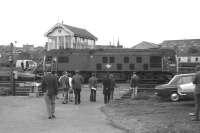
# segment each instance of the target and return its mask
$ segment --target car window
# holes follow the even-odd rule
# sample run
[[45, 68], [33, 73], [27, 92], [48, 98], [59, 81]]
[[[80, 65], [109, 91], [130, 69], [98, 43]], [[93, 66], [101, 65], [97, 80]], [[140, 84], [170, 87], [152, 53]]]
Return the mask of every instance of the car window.
[[178, 80], [177, 84], [184, 84], [189, 83], [193, 81], [193, 76], [183, 76], [185, 77], [180, 77], [179, 82]]
[[178, 80], [179, 80], [180, 76], [175, 75], [169, 82], [168, 84], [172, 85], [176, 85]]

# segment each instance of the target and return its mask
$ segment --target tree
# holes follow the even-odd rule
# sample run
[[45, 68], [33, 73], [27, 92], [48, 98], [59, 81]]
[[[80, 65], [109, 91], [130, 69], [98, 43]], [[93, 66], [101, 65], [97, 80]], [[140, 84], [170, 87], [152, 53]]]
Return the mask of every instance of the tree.
[[190, 48], [189, 46], [188, 53], [194, 54], [199, 53], [199, 49], [197, 47], [193, 46], [191, 46]]

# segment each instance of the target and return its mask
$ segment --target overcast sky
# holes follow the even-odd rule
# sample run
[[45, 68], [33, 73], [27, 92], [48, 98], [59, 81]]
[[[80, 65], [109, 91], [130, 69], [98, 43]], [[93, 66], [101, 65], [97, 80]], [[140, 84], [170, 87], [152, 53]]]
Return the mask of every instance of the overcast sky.
[[119, 37], [120, 42], [126, 47], [130, 47], [143, 41], [146, 41], [154, 43], [160, 43], [164, 40], [191, 39], [196, 39], [200, 38], [200, 0], [0, 0], [0, 45], [8, 44], [11, 42], [17, 41], [16, 45], [20, 46], [23, 44], [33, 44], [36, 46], [43, 46], [47, 40], [44, 34], [53, 26], [58, 22], [64, 22], [65, 24], [86, 29], [98, 38], [97, 44], [101, 45], [105, 45], [115, 41], [115, 45]]

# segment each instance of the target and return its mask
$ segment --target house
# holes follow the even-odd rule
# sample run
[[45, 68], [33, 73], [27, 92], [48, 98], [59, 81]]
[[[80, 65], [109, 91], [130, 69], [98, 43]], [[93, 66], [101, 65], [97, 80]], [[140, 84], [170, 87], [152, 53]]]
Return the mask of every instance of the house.
[[54, 49], [65, 49], [70, 48], [79, 49], [83, 49], [87, 48], [92, 49], [94, 48], [97, 40], [97, 37], [96, 37], [85, 29], [75, 27], [71, 26], [62, 23], [58, 23], [52, 27], [45, 35], [48, 39], [47, 48], [48, 51]]
[[33, 45], [25, 44], [27, 45], [23, 45], [23, 51], [26, 52], [33, 51], [34, 49], [34, 45]]

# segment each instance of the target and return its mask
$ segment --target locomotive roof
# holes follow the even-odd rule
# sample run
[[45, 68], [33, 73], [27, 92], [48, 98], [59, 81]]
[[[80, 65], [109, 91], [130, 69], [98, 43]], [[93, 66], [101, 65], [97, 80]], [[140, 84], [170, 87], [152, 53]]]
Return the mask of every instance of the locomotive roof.
[[55, 54], [70, 53], [88, 53], [92, 54], [93, 53], [103, 53], [101, 52], [110, 53], [122, 53], [137, 52], [153, 52], [151, 53], [156, 52], [170, 52], [174, 54], [175, 54], [175, 51], [173, 49], [165, 48], [159, 48], [143, 49], [139, 49], [123, 48], [114, 48], [110, 49], [70, 49], [54, 50], [56, 49], [48, 51], [47, 53], [50, 54]]

